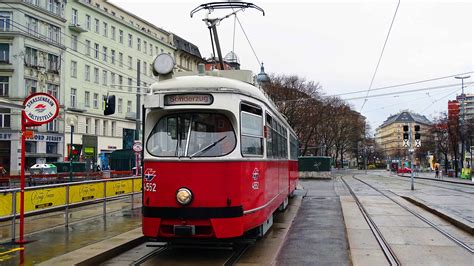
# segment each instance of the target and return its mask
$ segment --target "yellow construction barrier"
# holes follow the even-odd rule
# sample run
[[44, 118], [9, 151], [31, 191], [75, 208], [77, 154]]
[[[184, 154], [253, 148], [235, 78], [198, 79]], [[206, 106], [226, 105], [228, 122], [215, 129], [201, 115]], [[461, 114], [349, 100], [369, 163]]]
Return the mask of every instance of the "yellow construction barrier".
[[[90, 201], [104, 198], [104, 192], [106, 197], [112, 197], [124, 194], [137, 193], [141, 192], [142, 184], [140, 176], [132, 178], [121, 178], [118, 180], [110, 179], [106, 181], [88, 182], [80, 184], [74, 183], [67, 185], [50, 186], [35, 189], [34, 187], [28, 188], [25, 192], [25, 213], [61, 206], [68, 204], [72, 204]], [[5, 193], [0, 192], [0, 217], [8, 216], [13, 214], [12, 207], [12, 200], [13, 190], [3, 192]], [[20, 213], [20, 194], [19, 189], [15, 190], [16, 196], [16, 213]], [[66, 195], [70, 196], [66, 202]]]

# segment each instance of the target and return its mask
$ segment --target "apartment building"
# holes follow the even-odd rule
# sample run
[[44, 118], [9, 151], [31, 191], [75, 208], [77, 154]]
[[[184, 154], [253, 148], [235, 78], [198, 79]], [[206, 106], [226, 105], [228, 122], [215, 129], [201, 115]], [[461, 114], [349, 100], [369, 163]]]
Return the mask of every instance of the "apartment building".
[[408, 125], [411, 129], [411, 133], [412, 147], [415, 147], [414, 126], [416, 125], [420, 125], [421, 141], [422, 145], [426, 140], [430, 139], [429, 128], [432, 124], [425, 116], [408, 111], [402, 111], [397, 114], [389, 116], [376, 130], [375, 136], [375, 140], [379, 148], [383, 150], [388, 159], [400, 159], [406, 155], [407, 148], [404, 147], [403, 136], [403, 126]]
[[[26, 141], [26, 167], [39, 163], [62, 161], [64, 156], [64, 94], [60, 92], [65, 78], [64, 69], [65, 47], [63, 33], [66, 20], [64, 14], [65, 0], [2, 0], [0, 4], [0, 97], [4, 97], [21, 105], [25, 98], [32, 93], [43, 92], [51, 94], [57, 98], [61, 106], [59, 117], [49, 124], [39, 127], [31, 128], [34, 132], [34, 137]], [[20, 111], [6, 108], [0, 108], [0, 165], [10, 174], [18, 174], [20, 170], [21, 140], [21, 128]]]

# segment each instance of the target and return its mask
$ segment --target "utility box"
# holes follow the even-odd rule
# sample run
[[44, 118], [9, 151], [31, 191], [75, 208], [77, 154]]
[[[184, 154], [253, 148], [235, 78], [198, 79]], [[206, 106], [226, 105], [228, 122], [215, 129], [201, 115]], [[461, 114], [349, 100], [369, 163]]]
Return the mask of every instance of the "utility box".
[[308, 156], [306, 157], [299, 157], [298, 159], [299, 171], [302, 172], [326, 172], [331, 171], [331, 157], [325, 156]]

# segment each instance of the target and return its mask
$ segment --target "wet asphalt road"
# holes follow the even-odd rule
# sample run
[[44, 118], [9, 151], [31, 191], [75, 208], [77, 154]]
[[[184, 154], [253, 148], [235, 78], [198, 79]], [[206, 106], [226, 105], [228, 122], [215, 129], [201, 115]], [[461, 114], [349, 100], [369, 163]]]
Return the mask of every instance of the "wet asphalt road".
[[345, 228], [340, 201], [334, 186], [334, 181], [330, 180], [299, 180], [304, 189], [307, 193], [302, 202], [299, 212], [277, 259], [277, 265], [351, 265]]

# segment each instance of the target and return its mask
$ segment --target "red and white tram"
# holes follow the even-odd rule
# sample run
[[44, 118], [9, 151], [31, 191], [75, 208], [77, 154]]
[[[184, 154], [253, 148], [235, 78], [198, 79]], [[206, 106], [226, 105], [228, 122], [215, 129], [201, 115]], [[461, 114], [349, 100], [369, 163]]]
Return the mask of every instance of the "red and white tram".
[[272, 224], [273, 213], [279, 208], [286, 207], [290, 195], [295, 190], [298, 178], [298, 167], [297, 163], [298, 147], [296, 135], [282, 115], [277, 110], [260, 89], [250, 84], [253, 79], [250, 71], [228, 71], [206, 72], [200, 74], [163, 79], [151, 86], [150, 94], [145, 97], [144, 111], [143, 198], [143, 234], [150, 239], [169, 240], [188, 238], [214, 238], [221, 239], [238, 237], [250, 232], [262, 236]]

